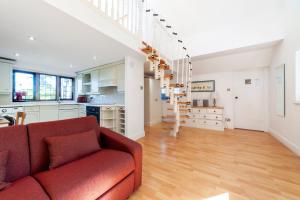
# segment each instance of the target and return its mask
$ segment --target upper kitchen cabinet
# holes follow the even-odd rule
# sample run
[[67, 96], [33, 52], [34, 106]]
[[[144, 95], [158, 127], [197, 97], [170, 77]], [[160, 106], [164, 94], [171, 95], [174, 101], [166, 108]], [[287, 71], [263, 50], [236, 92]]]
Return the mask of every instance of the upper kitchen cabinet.
[[91, 92], [91, 82], [92, 84], [91, 79], [91, 73], [83, 73], [82, 76], [82, 92], [85, 94], [90, 94]]
[[77, 87], [76, 86], [77, 90], [77, 94], [79, 95], [83, 95], [84, 94], [83, 91], [83, 76], [84, 75], [80, 74], [76, 77]]
[[0, 85], [0, 94], [10, 94], [12, 91], [12, 68], [11, 64], [5, 63], [0, 62], [0, 72], [1, 76]]
[[99, 94], [99, 76], [100, 70], [95, 70], [91, 72], [91, 94]]
[[121, 64], [117, 66], [117, 88], [118, 92], [124, 92], [125, 90], [125, 65], [123, 64]]
[[103, 88], [104, 87], [108, 87], [117, 86], [117, 70], [116, 66], [108, 66], [100, 69], [99, 83], [99, 87]]

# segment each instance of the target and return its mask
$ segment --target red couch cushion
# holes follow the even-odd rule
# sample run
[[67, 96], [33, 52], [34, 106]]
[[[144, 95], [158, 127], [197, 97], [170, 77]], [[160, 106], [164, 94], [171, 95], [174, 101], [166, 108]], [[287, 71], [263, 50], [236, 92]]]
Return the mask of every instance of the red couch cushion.
[[127, 153], [113, 150], [104, 149], [87, 157], [67, 164], [49, 171], [42, 172], [35, 175], [35, 177], [45, 189], [52, 199], [62, 199], [66, 200], [81, 199], [81, 200], [88, 199], [96, 199], [125, 178], [131, 173], [132, 173], [135, 167], [134, 161], [131, 155]]
[[20, 179], [13, 183], [8, 187], [4, 190], [0, 192], [0, 199], [7, 200], [16, 200], [20, 199], [27, 200], [48, 200], [50, 199], [39, 184], [35, 179], [29, 176], [26, 177], [21, 179]]
[[12, 127], [0, 128], [0, 151], [7, 151], [9, 152], [6, 170], [6, 182], [12, 182], [16, 180], [30, 175], [30, 167], [29, 152], [27, 132], [26, 126], [14, 126]]
[[83, 118], [79, 118], [66, 120], [55, 121], [51, 122], [36, 123], [27, 125], [28, 129], [31, 160], [31, 173], [34, 174], [43, 171], [47, 170], [49, 167], [49, 157], [47, 145], [43, 138], [52, 136], [69, 135], [83, 132], [88, 131], [94, 129], [99, 137], [99, 126], [97, 121], [95, 117], [87, 117]]
[[7, 165], [8, 155], [8, 151], [0, 151], [0, 190], [4, 189], [7, 185], [8, 187], [8, 183], [5, 182], [6, 172]]
[[49, 168], [55, 168], [64, 164], [75, 160], [100, 150], [100, 146], [99, 145], [97, 136], [94, 130], [93, 130], [85, 132], [66, 136], [62, 136], [48, 137], [45, 140], [48, 145], [49, 152], [50, 156], [50, 164]]
[[132, 173], [121, 182], [117, 185], [112, 188], [96, 200], [126, 200], [134, 191], [133, 192], [135, 177], [134, 179], [134, 174]]

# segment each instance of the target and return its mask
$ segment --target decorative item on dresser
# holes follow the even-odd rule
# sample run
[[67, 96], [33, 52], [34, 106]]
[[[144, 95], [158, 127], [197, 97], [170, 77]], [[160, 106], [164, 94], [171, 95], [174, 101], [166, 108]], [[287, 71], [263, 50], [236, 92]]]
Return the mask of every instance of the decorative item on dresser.
[[185, 126], [197, 128], [210, 129], [215, 130], [224, 131], [224, 119], [223, 115], [224, 111], [224, 108], [220, 107], [193, 107], [191, 110], [190, 116]]
[[217, 92], [213, 92], [212, 94], [211, 92], [211, 98], [213, 101], [213, 106], [216, 107], [218, 96]]

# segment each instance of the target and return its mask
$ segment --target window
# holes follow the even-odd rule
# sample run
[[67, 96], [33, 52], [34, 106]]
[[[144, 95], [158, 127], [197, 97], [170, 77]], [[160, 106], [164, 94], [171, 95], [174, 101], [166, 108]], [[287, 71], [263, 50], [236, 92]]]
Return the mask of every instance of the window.
[[59, 95], [61, 100], [74, 100], [74, 78], [66, 77], [62, 77], [53, 75], [41, 74], [33, 72], [29, 72], [17, 70], [13, 70], [13, 94], [12, 94], [14, 102], [33, 101], [41, 100], [42, 101], [53, 101], [58, 100]]
[[61, 77], [60, 80], [60, 99], [63, 100], [72, 100], [73, 98], [73, 80], [74, 79], [70, 78]]
[[40, 74], [39, 79], [39, 99], [42, 100], [55, 100], [57, 99], [56, 86], [56, 76], [50, 75], [48, 75]]
[[34, 73], [18, 71], [14, 71], [13, 78], [13, 86], [14, 84], [13, 91], [13, 100], [16, 101], [25, 101], [34, 100], [35, 98], [35, 94], [34, 96], [35, 90], [35, 86], [34, 88], [35, 82], [35, 75]]
[[296, 53], [296, 102], [299, 103], [300, 103], [300, 51], [299, 49]]

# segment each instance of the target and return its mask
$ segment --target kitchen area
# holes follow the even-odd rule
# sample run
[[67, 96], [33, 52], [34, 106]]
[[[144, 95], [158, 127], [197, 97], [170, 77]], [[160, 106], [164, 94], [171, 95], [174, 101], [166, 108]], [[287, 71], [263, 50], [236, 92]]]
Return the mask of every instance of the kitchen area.
[[[116, 62], [99, 66], [85, 70], [76, 72], [73, 81], [73, 100], [61, 100], [58, 97], [58, 101], [35, 101], [13, 102], [13, 79], [12, 72], [14, 68], [14, 63], [0, 63], [0, 72], [1, 76], [0, 83], [0, 117], [0, 127], [8, 126], [8, 121], [3, 116], [9, 116], [14, 118], [18, 112], [25, 112], [26, 116], [24, 124], [68, 119], [89, 116], [96, 116], [100, 126], [110, 129], [118, 133], [133, 139], [138, 139], [144, 135], [143, 127], [136, 125], [143, 113], [142, 109], [137, 110], [131, 109], [137, 106], [139, 101], [138, 97], [142, 98], [144, 96], [137, 96], [133, 94], [139, 93], [143, 95], [143, 85], [136, 82], [129, 76], [141, 75], [143, 79], [143, 68], [133, 64], [133, 58], [128, 57]], [[135, 70], [135, 68], [140, 70]]]

